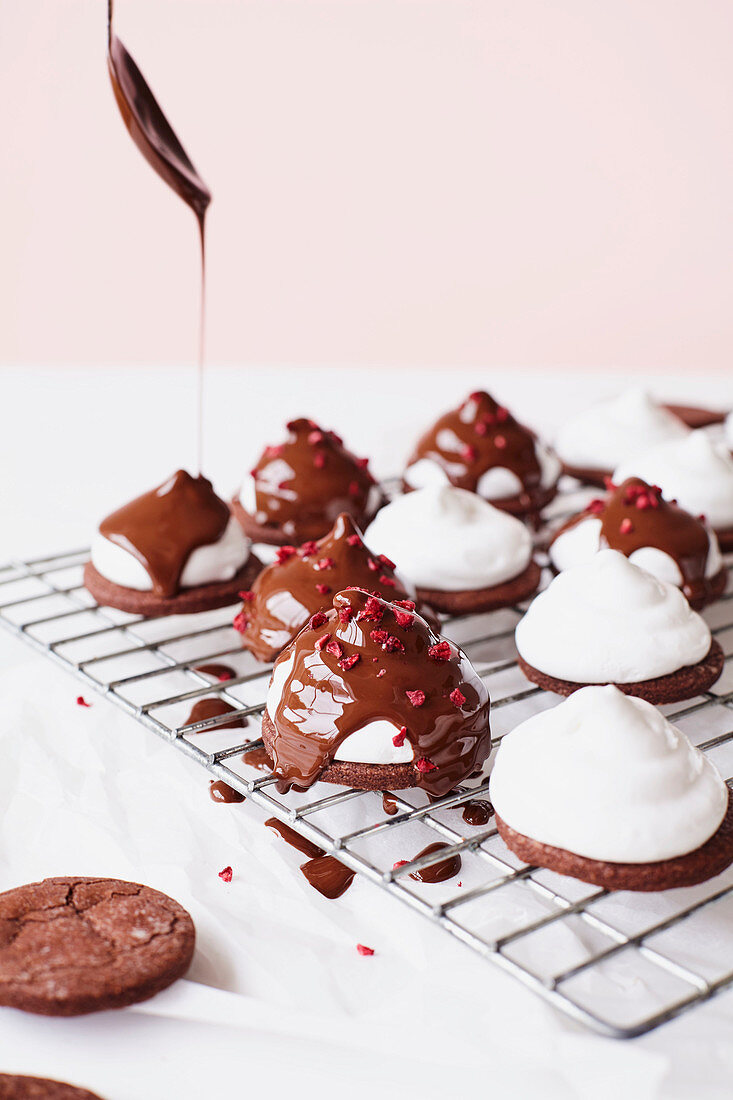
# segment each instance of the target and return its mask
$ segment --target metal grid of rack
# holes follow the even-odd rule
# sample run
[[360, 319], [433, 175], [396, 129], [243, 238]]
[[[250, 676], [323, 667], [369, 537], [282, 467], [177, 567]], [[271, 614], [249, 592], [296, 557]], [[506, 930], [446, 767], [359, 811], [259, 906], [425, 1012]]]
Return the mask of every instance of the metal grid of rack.
[[[619, 1038], [639, 1036], [705, 1001], [733, 984], [733, 877], [730, 871], [699, 887], [655, 895], [613, 894], [520, 862], [505, 848], [492, 822], [478, 829], [463, 822], [461, 811], [467, 801], [488, 795], [488, 779], [479, 779], [431, 805], [421, 791], [389, 792], [397, 811], [388, 816], [379, 794], [319, 784], [307, 793], [278, 794], [273, 777], [247, 764], [248, 755], [261, 746], [257, 731], [270, 671], [242, 651], [229, 608], [194, 616], [149, 620], [97, 606], [82, 585], [82, 569], [89, 551], [84, 550], [0, 566], [0, 624], [74, 674], [83, 685], [102, 694], [204, 768], [379, 887], [514, 976], [561, 1011], [601, 1033]], [[526, 718], [559, 700], [528, 683], [517, 667], [512, 634], [524, 608], [520, 607], [444, 622], [444, 633], [463, 647], [490, 689], [494, 742]], [[733, 591], [705, 613], [727, 656], [724, 675], [709, 693], [663, 710], [716, 764], [733, 787]], [[462, 856], [461, 879], [436, 885], [416, 883], [410, 873], [455, 851]], [[193, 723], [186, 717], [196, 699], [218, 695], [234, 707], [236, 712]], [[230, 662], [238, 675], [222, 683], [196, 667], [214, 661]], [[436, 839], [449, 847], [432, 857], [408, 858]], [[223, 729], [234, 717], [248, 720], [245, 729]], [[571, 511], [578, 498], [566, 497], [561, 507]], [[396, 856], [409, 861], [395, 867]]]

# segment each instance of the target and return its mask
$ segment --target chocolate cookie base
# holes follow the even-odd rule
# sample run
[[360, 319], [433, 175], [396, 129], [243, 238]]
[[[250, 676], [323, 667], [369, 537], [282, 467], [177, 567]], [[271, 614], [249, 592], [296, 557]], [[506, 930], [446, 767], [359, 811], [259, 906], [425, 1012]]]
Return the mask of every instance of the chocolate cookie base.
[[729, 528], [715, 529], [715, 533], [718, 539], [720, 547], [723, 552], [733, 552], [733, 527], [727, 527]]
[[[417, 774], [412, 763], [385, 765], [339, 761], [332, 761], [318, 777], [319, 781], [351, 787], [364, 790], [398, 790], [417, 786]], [[262, 739], [268, 754], [272, 758], [272, 748], [275, 736], [275, 728], [266, 710], [262, 716]]]
[[589, 467], [576, 466], [563, 462], [562, 467], [563, 474], [572, 477], [581, 482], [601, 489], [605, 489], [607, 479], [611, 478], [613, 472], [612, 470]]
[[91, 562], [87, 562], [84, 571], [84, 584], [99, 605], [112, 607], [133, 614], [152, 618], [161, 616], [191, 614], [227, 606], [236, 603], [239, 592], [244, 589], [250, 589], [255, 579], [264, 566], [252, 552], [247, 562], [231, 580], [224, 582], [216, 582], [182, 590], [174, 597], [162, 597], [151, 591], [140, 591], [115, 584], [100, 574]]
[[501, 584], [477, 590], [445, 591], [421, 588], [416, 589], [418, 599], [440, 612], [453, 616], [460, 616], [483, 612], [487, 612], [513, 605], [533, 595], [539, 586], [541, 575], [541, 567], [532, 559], [523, 572], [512, 579]]
[[727, 414], [718, 410], [711, 410], [692, 406], [672, 404], [664, 404], [662, 407], [675, 416], [691, 429], [698, 429], [722, 423], [725, 421]]
[[72, 1086], [63, 1082], [49, 1079], [18, 1075], [12, 1075], [0, 1074], [0, 1100], [100, 1100], [99, 1096], [85, 1089]]
[[497, 830], [509, 849], [527, 864], [545, 868], [612, 891], [623, 890], [649, 892], [697, 885], [710, 879], [724, 871], [733, 861], [733, 803], [729, 800], [726, 814], [718, 829], [704, 845], [682, 856], [651, 863], [616, 863], [591, 859], [532, 839], [511, 828], [496, 814]]
[[0, 894], [0, 1005], [49, 1016], [72, 1016], [125, 1006], [149, 999], [185, 974], [192, 959], [196, 934], [190, 915], [176, 901], [152, 888], [119, 880], [64, 876], [22, 886]]
[[[707, 655], [700, 662], [680, 669], [670, 674], [640, 682], [614, 684], [624, 694], [640, 698], [655, 705], [662, 705], [686, 700], [706, 691], [717, 681], [723, 669], [724, 657], [720, 644], [714, 638]], [[535, 668], [518, 655], [518, 665], [528, 679], [544, 690], [567, 696], [582, 688], [589, 686], [606, 686], [608, 681], [601, 685], [575, 682], [554, 678]]]
[[[249, 539], [254, 542], [273, 546], [293, 545], [298, 546], [309, 540], [317, 540], [326, 536], [333, 526], [333, 520], [324, 519], [323, 528], [312, 525], [287, 535], [277, 526], [259, 524], [250, 513], [246, 511], [236, 496], [230, 503], [230, 510]], [[369, 524], [385, 501], [382, 497], [377, 508], [366, 515], [353, 514], [352, 518], [363, 531]]]

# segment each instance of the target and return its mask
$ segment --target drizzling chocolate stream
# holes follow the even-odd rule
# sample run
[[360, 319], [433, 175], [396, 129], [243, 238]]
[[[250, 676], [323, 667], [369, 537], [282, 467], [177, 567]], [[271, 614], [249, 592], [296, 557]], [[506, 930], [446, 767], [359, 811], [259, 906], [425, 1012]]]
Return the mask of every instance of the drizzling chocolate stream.
[[113, 29], [113, 0], [108, 0], [108, 69], [116, 101], [128, 132], [142, 154], [155, 171], [189, 207], [195, 215], [199, 231], [201, 255], [201, 279], [197, 387], [197, 425], [196, 430], [198, 471], [202, 469], [204, 336], [205, 332], [205, 217], [212, 196], [172, 128], [139, 68]]

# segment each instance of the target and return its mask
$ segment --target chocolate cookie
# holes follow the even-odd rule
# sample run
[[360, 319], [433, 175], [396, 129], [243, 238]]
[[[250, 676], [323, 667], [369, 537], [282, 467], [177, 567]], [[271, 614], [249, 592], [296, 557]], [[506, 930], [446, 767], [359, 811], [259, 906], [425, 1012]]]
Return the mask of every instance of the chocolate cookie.
[[169, 597], [160, 596], [152, 591], [142, 591], [117, 585], [101, 575], [90, 561], [86, 563], [84, 571], [84, 584], [99, 605], [112, 607], [133, 614], [152, 618], [156, 617], [197, 613], [231, 605], [236, 602], [239, 591], [250, 588], [256, 577], [263, 567], [257, 556], [251, 553], [248, 560], [231, 580], [224, 582], [216, 582], [179, 591], [176, 595]]
[[724, 412], [685, 405], [669, 404], [661, 406], [674, 415], [686, 425], [692, 429], [698, 429], [723, 423], [728, 415]]
[[62, 1082], [43, 1078], [24, 1076], [0, 1074], [0, 1100], [101, 1100], [97, 1095], [85, 1089], [75, 1087]]
[[289, 545], [292, 541], [292, 536], [286, 535], [283, 531], [272, 525], [258, 524], [252, 515], [245, 510], [237, 496], [235, 496], [230, 503], [230, 510], [239, 523], [245, 534], [252, 542], [276, 546], [282, 546]]
[[[366, 790], [398, 790], [417, 786], [417, 774], [412, 763], [383, 765], [333, 760], [318, 776], [320, 781]], [[262, 739], [266, 750], [271, 757], [275, 730], [267, 711], [262, 714]]]
[[720, 548], [724, 552], [733, 552], [733, 527], [727, 527], [729, 528], [715, 529], [716, 536], [717, 536]]
[[191, 917], [176, 901], [149, 887], [117, 880], [61, 876], [0, 893], [0, 1005], [51, 1016], [69, 1016], [125, 1006], [148, 999], [185, 974], [193, 956], [195, 932]]
[[[708, 690], [720, 677], [724, 662], [724, 655], [720, 644], [713, 638], [708, 655], [696, 664], [684, 667], [666, 675], [639, 682], [614, 684], [617, 688], [625, 694], [640, 698], [655, 705], [661, 705], [683, 701]], [[534, 668], [518, 654], [518, 664], [527, 678], [544, 690], [567, 696], [580, 689], [591, 685], [554, 678]]]
[[682, 856], [651, 863], [616, 863], [591, 859], [532, 839], [514, 830], [496, 814], [498, 832], [508, 847], [522, 860], [531, 865], [545, 868], [609, 890], [625, 890], [649, 892], [691, 886], [707, 881], [727, 868], [733, 861], [733, 803], [729, 800], [727, 812], [719, 828], [703, 846]]
[[539, 586], [541, 577], [541, 567], [532, 559], [525, 570], [517, 576], [501, 584], [477, 590], [447, 591], [417, 588], [416, 592], [419, 600], [429, 605], [437, 611], [453, 616], [459, 616], [491, 611], [513, 605], [535, 594]]

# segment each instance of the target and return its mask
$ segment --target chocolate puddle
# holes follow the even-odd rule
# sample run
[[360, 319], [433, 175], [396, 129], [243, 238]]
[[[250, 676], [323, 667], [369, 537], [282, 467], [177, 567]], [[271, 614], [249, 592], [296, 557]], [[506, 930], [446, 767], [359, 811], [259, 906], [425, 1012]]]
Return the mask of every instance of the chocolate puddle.
[[383, 812], [390, 816], [396, 815], [398, 811], [398, 807], [396, 801], [384, 793], [382, 799]]
[[[454, 854], [446, 859], [430, 865], [411, 873], [409, 877], [416, 881], [431, 884], [442, 882], [457, 876], [461, 869], [462, 863], [460, 855]], [[440, 851], [448, 849], [449, 845], [438, 842], [428, 846], [421, 851], [413, 858], [418, 859], [422, 857], [432, 855]]]
[[324, 850], [289, 826], [275, 817], [265, 820], [265, 826], [273, 830], [281, 839], [301, 853], [312, 859], [324, 856]]
[[194, 671], [200, 673], [213, 677], [220, 681], [226, 681], [236, 677], [236, 672], [231, 666], [221, 663], [212, 662], [211, 663], [199, 665], [194, 667]]
[[210, 783], [209, 793], [212, 800], [217, 803], [226, 804], [242, 803], [245, 799], [245, 796], [223, 781], [217, 780]]
[[261, 746], [242, 754], [242, 760], [246, 763], [258, 770], [272, 772], [273, 764], [264, 746]]
[[[202, 721], [221, 715], [236, 711], [236, 708], [219, 698], [208, 697], [197, 700], [184, 724], [188, 725]], [[241, 716], [231, 721], [211, 728], [217, 730], [241, 728], [247, 725], [246, 717]]]
[[338, 861], [335, 857], [328, 855], [323, 855], [312, 859], [302, 865], [300, 869], [311, 886], [329, 900], [334, 900], [340, 897], [350, 886], [355, 876], [355, 872]]
[[479, 827], [487, 825], [493, 813], [493, 808], [489, 802], [481, 799], [476, 799], [468, 802], [463, 806], [462, 818], [465, 823], [475, 827]]

